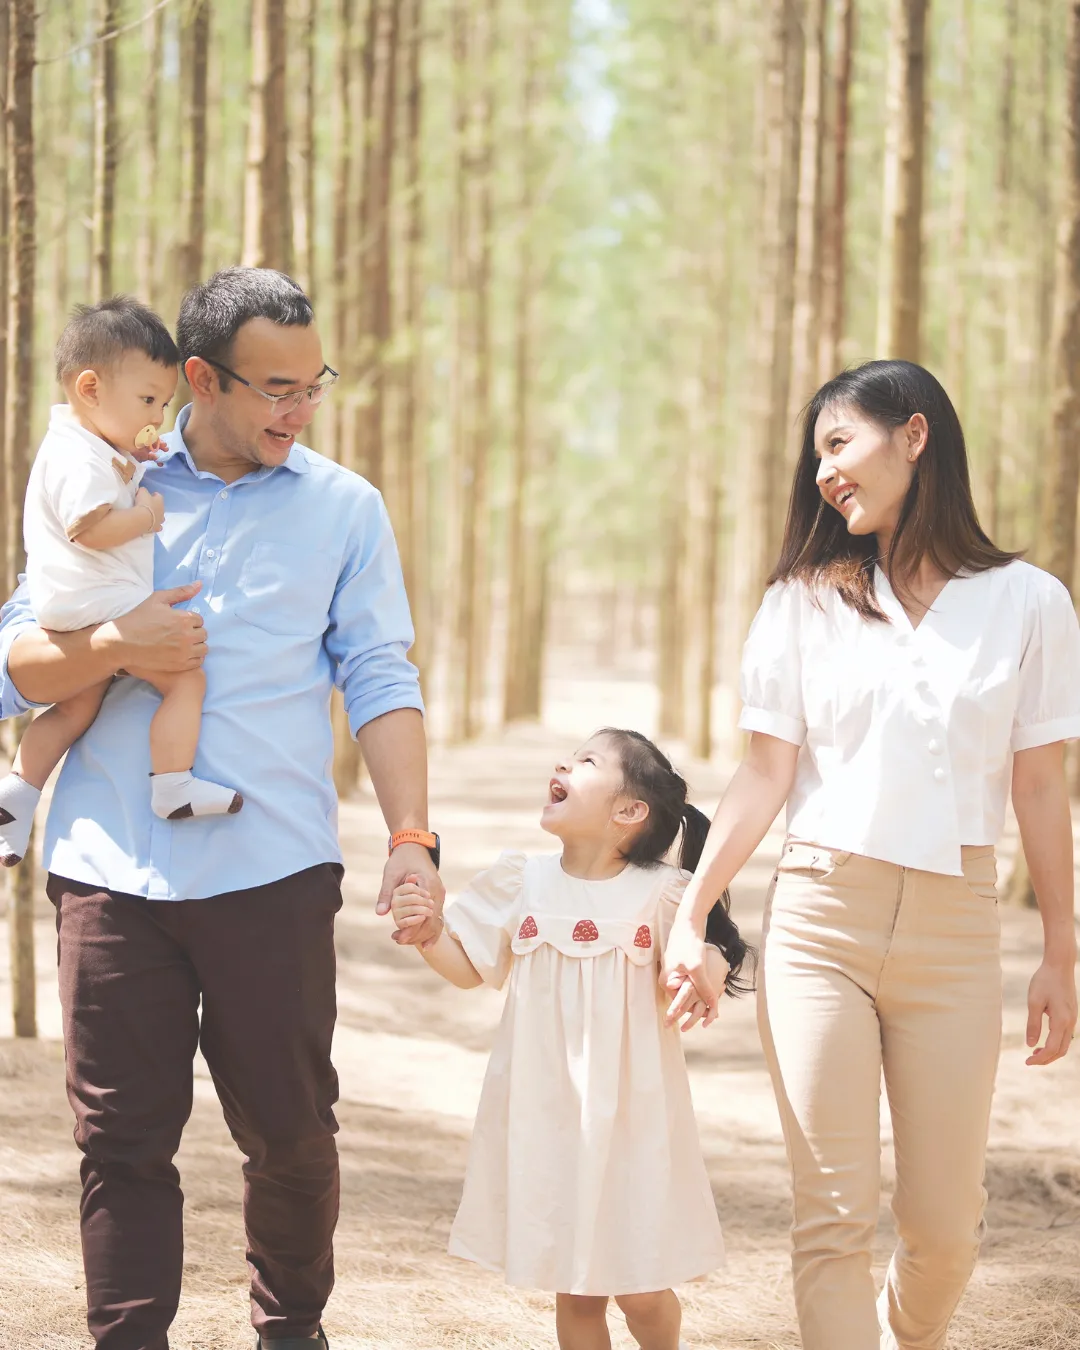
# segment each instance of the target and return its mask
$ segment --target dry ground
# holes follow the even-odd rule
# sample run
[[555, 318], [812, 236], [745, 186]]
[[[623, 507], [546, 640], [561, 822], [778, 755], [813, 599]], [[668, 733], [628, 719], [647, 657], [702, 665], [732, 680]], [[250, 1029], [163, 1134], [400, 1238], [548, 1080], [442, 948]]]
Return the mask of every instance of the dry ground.
[[[395, 949], [371, 907], [385, 833], [369, 796], [343, 807], [342, 829], [349, 866], [339, 932], [341, 1014], [335, 1054], [341, 1078], [342, 1219], [338, 1232], [338, 1283], [325, 1320], [335, 1350], [425, 1350], [429, 1347], [534, 1350], [555, 1346], [549, 1298], [506, 1290], [497, 1278], [448, 1259], [444, 1246], [462, 1179], [469, 1128], [501, 999], [487, 990], [461, 992], [439, 983], [412, 952]], [[1023, 1068], [1024, 992], [1040, 946], [1036, 915], [1004, 914], [1008, 1010], [989, 1161], [990, 1233], [981, 1264], [954, 1325], [951, 1350], [1080, 1350], [1080, 1054], [1047, 1072]], [[797, 1347], [787, 1265], [788, 1188], [777, 1119], [758, 1045], [751, 1004], [728, 1005], [717, 1027], [689, 1039], [688, 1054], [709, 1168], [731, 1251], [728, 1269], [685, 1291], [687, 1338], [696, 1347]], [[77, 1163], [63, 1087], [50, 928], [43, 913], [40, 935], [41, 1042], [0, 1041], [0, 1348], [87, 1348], [77, 1231]], [[433, 756], [433, 817], [446, 839], [446, 880], [453, 889], [505, 847], [549, 848], [535, 821], [551, 758], [598, 722], [615, 720], [649, 729], [651, 702], [640, 684], [563, 680], [557, 685], [546, 729], [531, 729]], [[187, 1197], [187, 1260], [184, 1301], [173, 1335], [174, 1350], [250, 1350], [239, 1204], [239, 1162], [200, 1062], [194, 1111], [179, 1159]], [[763, 893], [780, 840], [774, 833], [735, 887], [737, 917], [752, 936], [758, 930]], [[710, 808], [726, 777], [717, 766], [689, 765], [698, 801]], [[878, 1252], [883, 1266], [890, 1246], [887, 1195], [883, 1203]], [[624, 1326], [612, 1316], [615, 1345], [629, 1347]]]

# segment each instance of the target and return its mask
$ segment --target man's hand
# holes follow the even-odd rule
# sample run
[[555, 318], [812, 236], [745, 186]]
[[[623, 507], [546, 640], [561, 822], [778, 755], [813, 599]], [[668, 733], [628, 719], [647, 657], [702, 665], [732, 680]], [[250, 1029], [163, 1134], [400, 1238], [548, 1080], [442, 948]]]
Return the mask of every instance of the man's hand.
[[391, 853], [384, 870], [382, 885], [376, 907], [377, 914], [384, 915], [391, 911], [394, 891], [409, 882], [429, 898], [433, 906], [432, 916], [421, 924], [407, 928], [397, 927], [391, 936], [401, 945], [418, 945], [425, 948], [437, 941], [442, 929], [442, 909], [445, 896], [445, 889], [427, 849], [418, 844], [406, 843], [400, 845]]
[[136, 668], [153, 672], [175, 673], [196, 669], [202, 665], [207, 651], [205, 626], [201, 615], [172, 608], [193, 598], [201, 589], [201, 583], [195, 582], [167, 590], [155, 592], [128, 613], [97, 629], [96, 640], [114, 653], [117, 669]]

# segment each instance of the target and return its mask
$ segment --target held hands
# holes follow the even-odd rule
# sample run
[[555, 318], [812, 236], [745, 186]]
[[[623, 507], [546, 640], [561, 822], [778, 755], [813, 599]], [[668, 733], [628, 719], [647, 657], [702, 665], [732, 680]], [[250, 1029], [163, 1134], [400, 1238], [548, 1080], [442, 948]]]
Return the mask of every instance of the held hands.
[[145, 488], [140, 486], [136, 492], [133, 506], [143, 508], [149, 511], [152, 518], [152, 526], [147, 532], [159, 533], [164, 521], [164, 503], [162, 495], [157, 493], [152, 493]]
[[[1061, 1058], [1068, 1052], [1075, 1030], [1078, 1016], [1074, 961], [1054, 963], [1045, 960], [1033, 977], [1029, 987], [1026, 1044], [1033, 1052], [1025, 1061], [1028, 1066], [1045, 1066]], [[1048, 1022], [1046, 1041], [1042, 1048], [1037, 1048], [1042, 1032], [1044, 1016]]]
[[[398, 846], [391, 854], [385, 867], [382, 886], [375, 911], [382, 916], [393, 910], [396, 926], [392, 936], [399, 945], [416, 945], [424, 949], [431, 947], [442, 934], [442, 910], [445, 897], [445, 889], [430, 854], [421, 844], [407, 843]], [[415, 905], [425, 900], [431, 905], [427, 912], [412, 914], [414, 922], [406, 925], [399, 921], [396, 894], [400, 888], [414, 888], [409, 897]]]
[[693, 982], [674, 973], [661, 976], [660, 987], [664, 997], [673, 995], [665, 1015], [665, 1025], [678, 1025], [683, 1033], [700, 1023], [703, 1028], [711, 1025], [718, 1015], [718, 1004], [710, 1008], [698, 993]]
[[435, 902], [424, 886], [419, 876], [411, 873], [392, 893], [391, 910], [397, 929], [401, 932], [420, 927], [430, 922], [436, 923], [441, 931], [443, 923], [441, 914], [437, 913]]
[[719, 1006], [719, 992], [710, 978], [706, 962], [706, 945], [703, 937], [697, 934], [689, 920], [680, 914], [676, 915], [665, 950], [661, 986], [675, 993], [664, 1020], [668, 1026], [674, 1025], [698, 1002], [704, 1004], [703, 1025], [708, 1026], [717, 1017]]

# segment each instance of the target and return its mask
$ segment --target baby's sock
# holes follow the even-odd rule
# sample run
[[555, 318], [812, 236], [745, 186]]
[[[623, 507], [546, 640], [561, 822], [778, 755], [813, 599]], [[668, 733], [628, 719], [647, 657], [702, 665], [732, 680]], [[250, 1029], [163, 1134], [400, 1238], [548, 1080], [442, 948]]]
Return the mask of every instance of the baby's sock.
[[152, 798], [152, 809], [160, 818], [175, 820], [196, 816], [237, 813], [243, 806], [243, 797], [235, 790], [195, 777], [191, 771], [151, 774]]
[[16, 865], [25, 854], [36, 807], [41, 795], [41, 791], [13, 772], [0, 779], [0, 864], [9, 867]]

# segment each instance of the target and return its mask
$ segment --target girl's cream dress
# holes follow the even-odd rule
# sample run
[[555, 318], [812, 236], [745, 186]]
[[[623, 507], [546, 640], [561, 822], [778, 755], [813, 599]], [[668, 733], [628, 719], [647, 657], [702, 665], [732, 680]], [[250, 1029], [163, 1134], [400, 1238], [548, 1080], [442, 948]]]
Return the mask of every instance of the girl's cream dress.
[[446, 906], [446, 924], [485, 981], [500, 989], [509, 977], [508, 997], [482, 1091], [460, 1207], [451, 1231], [450, 1253], [503, 1272], [510, 1285], [574, 1294], [607, 1295], [656, 1291], [700, 1276], [723, 1264], [723, 1241], [699, 1141], [678, 1028], [665, 1028], [658, 976], [663, 945], [688, 876], [671, 867], [629, 867], [609, 881], [584, 881], [565, 874], [558, 855], [533, 858], [509, 852]]

